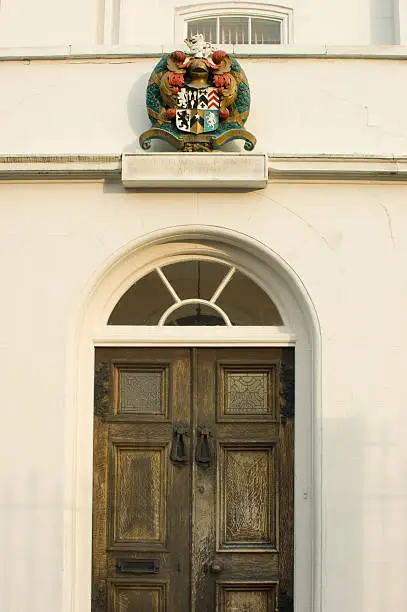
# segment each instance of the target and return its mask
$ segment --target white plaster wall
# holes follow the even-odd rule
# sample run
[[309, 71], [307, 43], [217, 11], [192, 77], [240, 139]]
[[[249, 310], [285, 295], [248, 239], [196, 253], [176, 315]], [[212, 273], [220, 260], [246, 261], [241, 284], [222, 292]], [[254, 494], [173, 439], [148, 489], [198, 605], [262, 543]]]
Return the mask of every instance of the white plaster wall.
[[100, 17], [100, 0], [88, 0], [84, 2], [80, 0], [23, 0], [2, 0], [0, 7], [0, 47], [55, 46], [65, 44], [97, 44], [97, 28]]
[[398, 9], [396, 12], [398, 19], [398, 27], [400, 42], [402, 45], [407, 44], [407, 0], [399, 0]]
[[[369, 18], [370, 12], [369, 0], [359, 0], [356, 4], [350, 0], [344, 0], [340, 3], [335, 0], [310, 0], [306, 2], [299, 0], [290, 0], [286, 2], [260, 2], [255, 5], [263, 4], [266, 9], [271, 5], [281, 5], [293, 9], [293, 42], [297, 44], [338, 44], [343, 45], [350, 44], [361, 45], [371, 43]], [[195, 2], [180, 2], [176, 0], [153, 0], [146, 5], [132, 0], [122, 0], [120, 12], [120, 29], [119, 42], [125, 44], [152, 44], [161, 42], [165, 45], [174, 45], [174, 33], [173, 24], [178, 12], [176, 8], [189, 6], [212, 5], [204, 0]], [[216, 5], [239, 7], [239, 2], [216, 2]], [[175, 39], [176, 43], [182, 42], [183, 38]], [[150, 24], [154, 24], [152, 33]]]
[[[193, 2], [180, 2], [173, 0], [90, 0], [86, 2], [61, 0], [38, 0], [34, 2], [27, 0], [3, 0], [0, 6], [0, 45], [14, 47], [71, 44], [93, 45], [102, 43], [107, 44], [155, 45], [160, 44], [173, 46], [174, 40], [174, 22], [177, 6], [199, 5], [205, 3], [200, 0]], [[381, 40], [371, 35], [370, 12], [370, 0], [343, 0], [339, 2], [335, 0], [289, 0], [280, 3], [294, 9], [294, 42], [298, 44], [332, 44], [349, 45], [380, 44]], [[239, 2], [226, 1], [225, 6], [239, 6]], [[272, 3], [264, 1], [265, 8]]]
[[399, 43], [398, 18], [398, 0], [371, 0], [371, 16], [372, 40], [376, 44], [380, 45], [381, 44], [386, 45]]
[[[406, 65], [404, 60], [344, 59], [308, 59], [282, 57], [273, 59], [249, 59], [241, 61], [248, 77], [252, 93], [252, 111], [246, 126], [258, 137], [257, 150], [278, 153], [355, 153], [404, 155], [407, 149], [407, 124], [405, 120], [405, 100], [407, 92]], [[91, 59], [59, 61], [5, 62], [1, 63], [2, 93], [0, 100], [1, 153], [95, 153], [131, 151], [137, 150], [139, 134], [150, 127], [145, 107], [145, 90], [150, 73], [158, 59], [123, 58], [109, 61]]]
[[[404, 383], [407, 354], [406, 304], [407, 300], [407, 231], [406, 186], [402, 184], [272, 184], [264, 191], [240, 194], [186, 193], [125, 193], [119, 184], [87, 183], [30, 183], [0, 183], [0, 271], [2, 294], [0, 305], [0, 371], [2, 375], [2, 435], [0, 470], [2, 493], [0, 508], [0, 609], [9, 612], [72, 612], [62, 595], [70, 591], [69, 531], [77, 515], [90, 512], [90, 504], [73, 507], [75, 422], [65, 390], [68, 383], [67, 372], [75, 368], [66, 357], [78, 309], [84, 302], [89, 281], [97, 276], [106, 261], [140, 235], [169, 226], [206, 224], [226, 227], [252, 236], [275, 250], [298, 273], [316, 307], [322, 330], [323, 407], [322, 412], [323, 612], [377, 612], [407, 609], [407, 531], [405, 517], [407, 513], [407, 447], [405, 443], [407, 391]], [[83, 499], [90, 499], [90, 491], [83, 491]]]

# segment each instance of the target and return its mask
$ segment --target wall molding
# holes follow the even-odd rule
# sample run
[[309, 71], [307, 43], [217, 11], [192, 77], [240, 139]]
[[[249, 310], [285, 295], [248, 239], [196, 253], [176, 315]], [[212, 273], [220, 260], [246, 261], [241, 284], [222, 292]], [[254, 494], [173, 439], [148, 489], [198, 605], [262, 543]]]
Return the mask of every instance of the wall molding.
[[[296, 45], [241, 45], [221, 45], [222, 49], [234, 55], [238, 58], [293, 59], [299, 59], [388, 60], [407, 60], [407, 45], [372, 46], [368, 45], [352, 46]], [[159, 58], [165, 53], [169, 53], [175, 49], [160, 45], [144, 45], [136, 46], [104, 44], [91, 46], [69, 45], [53, 47], [0, 47], [0, 61], [73, 61], [90, 60], [113, 61], [119, 59], [133, 61], [143, 58]]]
[[120, 177], [122, 164], [121, 160], [122, 154], [101, 155], [95, 154], [25, 154], [5, 155], [0, 154], [0, 180], [31, 179], [72, 179], [79, 178], [100, 179]]
[[[268, 182], [290, 181], [407, 181], [407, 156], [397, 157], [393, 156], [321, 154], [296, 155], [280, 154], [268, 154]], [[120, 180], [122, 169], [122, 154], [112, 154], [0, 154], [0, 180], [36, 180], [45, 181], [58, 179], [65, 180], [81, 179], [86, 180]], [[168, 154], [174, 157], [174, 152]]]
[[391, 155], [387, 156], [363, 155], [358, 154], [349, 155], [321, 154], [319, 155], [269, 155], [269, 181], [287, 180], [291, 179], [300, 181], [315, 180], [372, 181], [407, 181], [407, 156], [397, 157]]

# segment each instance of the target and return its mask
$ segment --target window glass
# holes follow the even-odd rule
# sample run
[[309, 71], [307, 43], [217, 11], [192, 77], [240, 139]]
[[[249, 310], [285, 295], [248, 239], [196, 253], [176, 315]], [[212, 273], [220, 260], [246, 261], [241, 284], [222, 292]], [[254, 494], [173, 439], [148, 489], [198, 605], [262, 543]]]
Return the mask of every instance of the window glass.
[[230, 282], [224, 289], [216, 303], [226, 312], [231, 320], [233, 325], [284, 325], [277, 309], [266, 293], [255, 283], [249, 278], [241, 272], [237, 270]]
[[195, 297], [210, 300], [218, 286], [226, 274], [228, 270], [227, 266], [218, 262], [202, 261], [186, 261], [169, 265], [162, 268], [163, 272], [181, 300]]
[[178, 326], [189, 326], [193, 325], [204, 326], [208, 326], [225, 325], [226, 323], [219, 313], [206, 304], [194, 303], [183, 305], [169, 316], [165, 324], [165, 325]]
[[281, 23], [276, 20], [257, 18], [251, 18], [251, 44], [279, 44], [281, 41]]
[[193, 20], [188, 22], [188, 27], [187, 34], [190, 39], [192, 35], [199, 34], [203, 34], [205, 41], [213, 43], [217, 42], [217, 18], [209, 18], [207, 19], [203, 19]]
[[248, 31], [249, 21], [247, 17], [220, 17], [220, 37], [219, 44], [247, 44], [249, 41]]
[[[189, 260], [167, 265], [152, 271], [135, 283], [120, 299], [113, 310], [108, 320], [108, 325], [156, 325], [165, 320], [165, 325], [225, 325], [225, 318], [229, 325], [284, 325], [281, 317], [275, 305], [266, 293], [253, 281], [238, 269], [221, 262], [205, 260]], [[166, 318], [166, 311], [175, 305], [176, 309]], [[195, 302], [196, 298], [202, 301]]]
[[187, 24], [187, 33], [189, 38], [195, 34], [203, 34], [206, 41], [218, 44], [279, 44], [282, 40], [282, 22], [276, 19], [246, 16], [231, 16], [220, 16], [216, 17], [190, 20]]
[[162, 314], [166, 309], [172, 305], [174, 301], [156, 271], [154, 270], [141, 279], [131, 287], [121, 298], [113, 310], [108, 321], [108, 325], [157, 325]]

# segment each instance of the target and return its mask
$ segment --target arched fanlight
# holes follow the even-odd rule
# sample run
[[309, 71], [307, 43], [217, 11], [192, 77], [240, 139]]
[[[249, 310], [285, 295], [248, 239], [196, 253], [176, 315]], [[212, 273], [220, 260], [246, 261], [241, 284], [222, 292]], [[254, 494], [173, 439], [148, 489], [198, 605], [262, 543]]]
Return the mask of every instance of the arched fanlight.
[[108, 325], [173, 325], [186, 326], [207, 325], [212, 326], [221, 325], [225, 326], [240, 325], [282, 325], [282, 319], [274, 303], [261, 287], [240, 270], [235, 267], [216, 260], [205, 259], [181, 261], [156, 268], [135, 283], [122, 297], [113, 310], [108, 321]]

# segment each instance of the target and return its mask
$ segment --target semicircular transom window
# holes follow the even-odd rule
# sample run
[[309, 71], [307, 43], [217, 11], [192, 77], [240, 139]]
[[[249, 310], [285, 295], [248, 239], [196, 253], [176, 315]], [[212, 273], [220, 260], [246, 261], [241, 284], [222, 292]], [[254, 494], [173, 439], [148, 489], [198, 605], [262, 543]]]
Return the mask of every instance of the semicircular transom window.
[[132, 285], [116, 304], [108, 320], [108, 325], [116, 325], [225, 326], [248, 325], [276, 326], [283, 325], [282, 319], [274, 303], [262, 288], [240, 270], [227, 264], [210, 260], [187, 260], [156, 268]]

